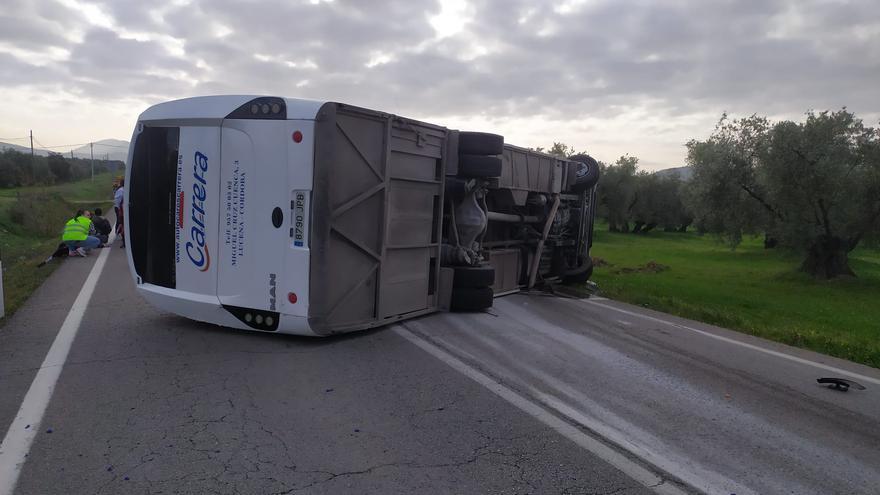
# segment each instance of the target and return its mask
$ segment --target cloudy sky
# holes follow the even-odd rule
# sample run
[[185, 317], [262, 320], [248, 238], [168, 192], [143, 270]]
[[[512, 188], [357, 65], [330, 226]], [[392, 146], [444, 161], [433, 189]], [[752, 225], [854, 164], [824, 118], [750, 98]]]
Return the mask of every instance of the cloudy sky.
[[688, 139], [706, 137], [723, 111], [739, 116], [756, 113], [777, 118], [799, 118], [805, 110], [847, 107], [873, 126], [880, 120], [880, 2], [873, 0], [665, 0], [272, 0], [253, 2], [234, 0], [4, 0], [0, 20], [0, 137], [23, 137], [31, 128], [40, 144], [51, 146], [109, 138], [129, 139], [137, 115], [152, 103], [189, 96], [227, 93], [268, 94], [347, 102], [456, 128], [502, 133], [510, 143], [533, 147], [562, 141], [608, 162], [625, 153], [639, 157], [644, 168], [653, 169], [682, 165], [685, 155], [683, 145]]

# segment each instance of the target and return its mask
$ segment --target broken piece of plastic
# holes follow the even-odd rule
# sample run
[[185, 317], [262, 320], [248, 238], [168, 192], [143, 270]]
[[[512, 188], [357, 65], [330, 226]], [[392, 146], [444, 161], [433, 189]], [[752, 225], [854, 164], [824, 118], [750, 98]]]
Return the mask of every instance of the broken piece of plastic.
[[842, 391], [848, 391], [850, 387], [854, 388], [858, 390], [865, 390], [865, 387], [858, 383], [853, 381], [841, 378], [829, 377], [816, 379], [819, 384], [828, 384], [830, 389], [831, 388]]

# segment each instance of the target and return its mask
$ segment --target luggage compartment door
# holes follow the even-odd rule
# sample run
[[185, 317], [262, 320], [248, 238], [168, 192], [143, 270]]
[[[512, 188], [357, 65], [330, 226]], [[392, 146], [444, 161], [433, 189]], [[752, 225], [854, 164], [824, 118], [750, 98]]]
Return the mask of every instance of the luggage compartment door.
[[[217, 286], [217, 293], [222, 305], [281, 312], [286, 276], [283, 271], [286, 253], [290, 242], [288, 223], [290, 195], [288, 183], [287, 142], [290, 138], [288, 130], [291, 124], [285, 120], [244, 120], [226, 119], [222, 128], [222, 169], [219, 179], [219, 247], [216, 261], [220, 273]], [[282, 213], [281, 222], [273, 223], [276, 209]]]

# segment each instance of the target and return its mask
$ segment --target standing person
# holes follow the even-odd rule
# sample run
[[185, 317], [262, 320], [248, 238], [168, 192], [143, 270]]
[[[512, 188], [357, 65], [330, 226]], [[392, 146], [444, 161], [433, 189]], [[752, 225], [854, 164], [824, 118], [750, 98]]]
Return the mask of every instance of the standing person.
[[108, 220], [102, 216], [103, 212], [101, 208], [96, 208], [93, 215], [92, 220], [96, 233], [96, 235], [100, 240], [102, 244], [107, 244], [112, 229]]
[[62, 240], [67, 247], [69, 256], [87, 256], [86, 250], [90, 250], [99, 246], [101, 242], [97, 237], [88, 235], [92, 226], [92, 222], [89, 216], [85, 215], [83, 210], [78, 210], [74, 216], [66, 222], [62, 236]]
[[114, 204], [116, 216], [116, 223], [115, 228], [117, 235], [122, 239], [121, 247], [125, 248], [124, 223], [123, 207], [124, 195], [124, 178], [120, 179], [119, 186], [116, 190], [114, 196]]

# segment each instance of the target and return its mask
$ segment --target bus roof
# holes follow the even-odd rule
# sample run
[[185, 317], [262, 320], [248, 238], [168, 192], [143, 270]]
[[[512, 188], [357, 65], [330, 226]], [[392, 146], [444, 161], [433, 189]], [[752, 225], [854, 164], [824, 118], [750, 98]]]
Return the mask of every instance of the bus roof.
[[[218, 95], [214, 96], [201, 96], [163, 102], [150, 107], [139, 116], [138, 121], [147, 121], [181, 119], [223, 119], [231, 112], [247, 102], [265, 95]], [[287, 106], [287, 119], [314, 119], [319, 109], [326, 102], [293, 98], [284, 98]]]

